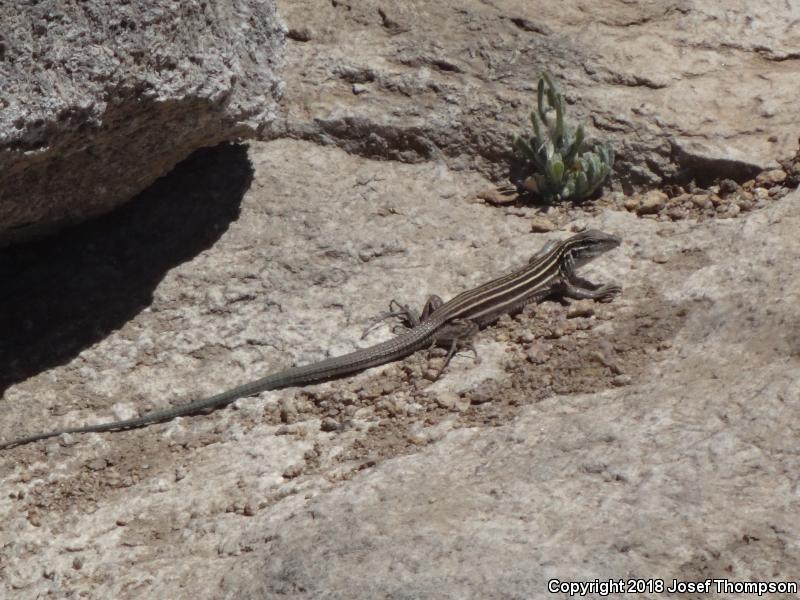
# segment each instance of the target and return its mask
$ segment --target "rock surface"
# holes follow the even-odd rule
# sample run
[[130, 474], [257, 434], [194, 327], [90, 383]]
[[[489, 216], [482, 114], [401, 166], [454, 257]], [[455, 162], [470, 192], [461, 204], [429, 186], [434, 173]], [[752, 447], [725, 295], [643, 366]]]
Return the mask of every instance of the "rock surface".
[[[624, 210], [572, 209], [573, 223], [624, 233], [624, 246], [586, 270], [595, 281], [621, 281], [625, 295], [610, 304], [575, 310], [551, 302], [479, 334], [480, 364], [457, 356], [443, 379], [432, 385], [426, 375], [438, 359], [419, 356], [345, 380], [242, 400], [232, 409], [141, 430], [50, 441], [4, 452], [0, 469], [0, 533], [5, 595], [85, 592], [101, 597], [258, 598], [281, 594], [291, 597], [430, 597], [445, 589], [448, 596], [542, 596], [549, 579], [618, 578], [634, 573], [661, 578], [787, 579], [797, 572], [798, 459], [793, 449], [800, 409], [800, 331], [797, 327], [800, 192], [734, 220], [648, 221]], [[203, 215], [203, 194], [234, 188], [235, 181], [202, 179], [211, 164], [237, 165], [239, 149], [220, 150], [185, 164], [147, 199], [37, 251], [43, 263], [30, 277], [62, 290], [58, 299], [38, 292], [39, 304], [2, 306], [36, 325], [57, 302], [67, 308], [43, 333], [17, 324], [20, 337], [28, 333], [32, 359], [17, 360], [0, 436], [135, 414], [191, 395], [211, 393], [280, 367], [350, 350], [363, 327], [391, 296], [418, 304], [428, 292], [449, 296], [523, 261], [546, 240], [569, 233], [528, 234], [531, 207], [521, 216], [464, 200], [487, 181], [434, 163], [411, 165], [371, 161], [305, 142], [275, 141], [250, 148], [255, 171], [245, 199], [216, 200], [230, 205], [226, 213]], [[134, 290], [152, 284], [152, 299], [132, 298], [116, 281], [132, 279]], [[51, 340], [76, 340], [78, 347], [56, 356]], [[180, 196], [194, 179], [202, 192], [181, 204]], [[193, 259], [173, 265], [161, 260], [191, 249]], [[181, 218], [186, 236], [177, 240], [165, 235]], [[94, 309], [77, 316], [72, 308], [87, 301]], [[77, 269], [90, 279], [73, 283]], [[324, 202], [311, 191], [325, 188]]]
[[[685, 319], [675, 338], [648, 348], [647, 364], [628, 386], [590, 395], [554, 396], [522, 410], [515, 420], [494, 429], [474, 428], [453, 432], [418, 454], [390, 461], [309, 502], [288, 521], [257, 529], [270, 540], [248, 555], [224, 578], [238, 593], [250, 597], [304, 590], [311, 598], [336, 589], [344, 597], [545, 597], [549, 580], [583, 581], [631, 578], [632, 574], [665, 580], [703, 581], [708, 579], [793, 581], [800, 563], [797, 546], [800, 460], [793, 450], [800, 420], [800, 331], [795, 318], [800, 286], [793, 273], [800, 256], [800, 243], [795, 233], [800, 227], [799, 193], [792, 198], [732, 226], [648, 228], [620, 215], [608, 215], [603, 228], [630, 232], [616, 264], [638, 269], [624, 273], [627, 297], [603, 335], [613, 354], [630, 341], [620, 335], [634, 313], [647, 314], [644, 303], [672, 302], [683, 307]], [[650, 252], [668, 253], [674, 258], [664, 266], [647, 261]], [[764, 301], [751, 301], [753, 288]]]
[[211, 3], [178, 3], [161, 0], [127, 3], [105, 0], [84, 2], [9, 2], [0, 5], [0, 245], [29, 239], [116, 208], [133, 197], [197, 148], [253, 135], [275, 116], [275, 107], [282, 83], [278, 75], [284, 58], [284, 33], [272, 1], [227, 0]]
[[695, 180], [703, 184], [720, 177], [747, 178], [793, 152], [798, 138], [800, 71], [797, 67], [800, 29], [785, 26], [800, 17], [800, 4], [772, 0], [756, 5], [750, 0], [726, 2], [677, 0], [624, 3], [609, 0], [551, 3], [526, 0], [442, 2], [317, 2], [302, 0], [278, 3], [293, 41], [287, 64], [286, 120], [274, 132], [339, 146], [364, 156], [405, 161], [445, 160], [453, 169], [477, 169], [495, 180], [507, 177], [511, 137], [529, 124], [538, 75], [546, 68], [556, 75], [569, 103], [568, 117], [587, 123], [589, 133], [612, 143], [617, 156], [615, 179], [626, 187]]
[[[552, 206], [488, 200], [483, 192], [504, 169], [505, 136], [523, 122], [531, 91], [499, 86], [536, 79], [535, 46], [564, 64], [557, 71], [575, 95], [575, 113], [594, 114], [593, 87], [571, 87], [599, 76], [571, 67], [578, 41], [614, 73], [629, 61], [634, 83], [685, 63], [616, 55], [665, 52], [691, 33], [704, 41], [679, 52], [699, 76], [658, 80], [666, 86], [616, 84], [613, 108], [627, 119], [620, 169], [643, 182], [687, 166], [668, 151], [658, 163], [658, 140], [699, 132], [712, 158], [693, 165], [765, 165], [787, 155], [796, 132], [785, 126], [796, 107], [783, 104], [771, 120], [736, 110], [738, 89], [715, 104], [707, 97], [736, 86], [728, 71], [714, 71], [716, 52], [734, 57], [738, 82], [748, 82], [756, 61], [774, 82], [791, 80], [790, 28], [759, 28], [777, 18], [775, 6], [746, 23], [735, 16], [745, 2], [720, 15], [707, 3], [515, 5], [508, 15], [488, 3], [337, 3], [280, 5], [290, 36], [286, 116], [270, 134], [302, 137], [215, 148], [196, 154], [123, 209], [45, 241], [0, 252], [0, 365], [3, 413], [0, 439], [49, 428], [125, 417], [230, 387], [282, 367], [343, 352], [390, 336], [388, 323], [360, 342], [361, 331], [392, 297], [418, 307], [431, 292], [446, 298], [523, 263], [546, 242], [587, 226], [622, 234], [624, 245], [581, 270], [591, 281], [622, 283], [625, 293], [610, 304], [546, 302], [481, 332], [475, 342], [481, 361], [459, 354], [439, 381], [430, 382], [443, 357], [423, 354], [339, 381], [245, 398], [229, 409], [135, 431], [66, 437], [0, 452], [0, 597], [176, 598], [547, 597], [547, 581], [622, 578], [788, 580], [800, 573], [797, 426], [800, 421], [800, 330], [797, 325], [800, 200], [797, 159], [754, 180], [665, 186], [654, 213], [637, 214], [647, 189], [630, 198], [619, 190], [590, 202]], [[661, 100], [668, 127], [639, 119], [638, 102], [689, 85], [707, 102], [686, 113]], [[347, 60], [359, 69], [331, 78], [332, 64]], [[443, 109], [441, 88], [453, 94], [454, 103]]]

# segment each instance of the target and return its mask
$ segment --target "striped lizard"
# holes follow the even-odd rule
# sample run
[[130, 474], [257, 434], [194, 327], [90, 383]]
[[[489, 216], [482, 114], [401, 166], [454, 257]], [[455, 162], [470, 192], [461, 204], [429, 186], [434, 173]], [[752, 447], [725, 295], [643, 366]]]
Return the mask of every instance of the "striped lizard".
[[495, 321], [502, 315], [518, 312], [527, 304], [541, 301], [550, 296], [609, 301], [622, 290], [615, 284], [595, 285], [576, 275], [577, 268], [621, 243], [620, 237], [589, 229], [560, 242], [549, 242], [521, 268], [456, 296], [447, 302], [434, 295], [429, 297], [420, 314], [408, 307], [393, 301], [386, 316], [400, 317], [408, 329], [386, 341], [342, 355], [332, 357], [310, 364], [286, 369], [206, 398], [151, 412], [138, 417], [93, 425], [68, 428], [26, 436], [0, 444], [0, 450], [65, 434], [114, 431], [141, 427], [226, 406], [235, 400], [265, 391], [310, 384], [336, 378], [400, 359], [432, 345], [450, 347], [441, 372], [459, 346], [471, 346], [470, 339], [481, 328]]

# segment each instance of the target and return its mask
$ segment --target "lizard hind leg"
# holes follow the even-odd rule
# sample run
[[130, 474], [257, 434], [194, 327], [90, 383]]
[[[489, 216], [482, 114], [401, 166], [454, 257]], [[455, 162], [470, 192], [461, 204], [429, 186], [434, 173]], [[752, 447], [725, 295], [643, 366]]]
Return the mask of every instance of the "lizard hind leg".
[[395, 318], [399, 318], [401, 325], [407, 328], [412, 328], [417, 326], [423, 321], [437, 308], [443, 304], [442, 299], [436, 295], [431, 295], [427, 299], [423, 307], [421, 314], [416, 311], [406, 304], [402, 304], [393, 298], [389, 305], [389, 310], [381, 314], [369, 324], [362, 334], [361, 339], [363, 339], [376, 327], [382, 322], [388, 319]]
[[449, 364], [451, 359], [460, 348], [466, 348], [470, 350], [474, 353], [476, 365], [480, 360], [472, 339], [479, 329], [479, 325], [474, 321], [463, 319], [455, 319], [444, 326], [438, 331], [434, 341], [434, 345], [448, 348], [448, 352], [442, 365], [435, 375], [433, 381], [436, 381], [441, 375]]

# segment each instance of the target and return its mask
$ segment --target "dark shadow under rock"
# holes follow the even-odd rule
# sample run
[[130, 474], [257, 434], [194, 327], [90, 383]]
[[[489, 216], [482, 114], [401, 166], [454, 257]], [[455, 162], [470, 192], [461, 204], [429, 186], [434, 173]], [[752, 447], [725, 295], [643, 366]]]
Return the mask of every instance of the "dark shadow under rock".
[[195, 256], [212, 245], [238, 216], [242, 199], [252, 180], [253, 172], [245, 146], [226, 144], [196, 152], [126, 205], [110, 214], [43, 240], [0, 250], [0, 393], [15, 383], [69, 360], [132, 318], [151, 303], [153, 291], [167, 271]]

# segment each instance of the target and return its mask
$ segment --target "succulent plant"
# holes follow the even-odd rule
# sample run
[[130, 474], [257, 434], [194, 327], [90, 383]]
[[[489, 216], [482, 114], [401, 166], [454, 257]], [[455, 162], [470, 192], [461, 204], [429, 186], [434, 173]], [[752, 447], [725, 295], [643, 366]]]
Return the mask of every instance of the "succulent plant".
[[560, 199], [581, 199], [590, 196], [610, 173], [614, 160], [613, 149], [597, 143], [592, 150], [583, 151], [585, 139], [583, 125], [573, 128], [565, 122], [566, 105], [549, 74], [543, 73], [538, 81], [537, 108], [530, 115], [534, 135], [526, 139], [518, 135], [514, 141], [515, 150], [533, 167], [532, 177], [535, 184], [535, 191], [547, 200]]

